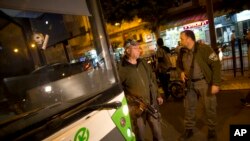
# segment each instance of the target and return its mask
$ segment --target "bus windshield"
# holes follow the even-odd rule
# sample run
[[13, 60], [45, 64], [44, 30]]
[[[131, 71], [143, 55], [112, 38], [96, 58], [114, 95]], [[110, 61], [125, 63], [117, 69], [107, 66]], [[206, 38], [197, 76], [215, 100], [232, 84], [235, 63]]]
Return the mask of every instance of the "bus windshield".
[[[25, 3], [21, 3], [17, 0], [16, 4], [3, 0], [0, 4], [0, 73], [1, 80], [0, 85], [0, 126], [4, 126], [15, 121], [15, 122], [24, 117], [28, 120], [27, 116], [43, 110], [46, 113], [31, 120], [24, 124], [28, 125], [53, 115], [81, 102], [86, 101], [111, 88], [118, 83], [112, 55], [112, 50], [110, 50], [106, 33], [103, 27], [103, 21], [96, 20], [96, 14], [98, 15], [93, 7], [89, 9], [88, 5], [79, 6], [84, 10], [79, 12], [76, 6], [73, 8], [69, 5], [62, 5], [69, 3], [74, 3], [74, 1], [62, 0], [60, 6], [66, 8], [63, 12], [59, 9], [52, 11], [49, 6], [44, 4], [49, 0], [42, 1], [43, 10], [39, 9], [39, 3], [32, 3], [38, 0], [28, 1], [32, 4]], [[86, 4], [85, 0], [75, 0], [80, 1]], [[28, 7], [33, 4], [33, 7]], [[67, 11], [68, 7], [71, 10]], [[83, 15], [84, 11], [87, 14]], [[54, 6], [59, 5], [55, 3]]]

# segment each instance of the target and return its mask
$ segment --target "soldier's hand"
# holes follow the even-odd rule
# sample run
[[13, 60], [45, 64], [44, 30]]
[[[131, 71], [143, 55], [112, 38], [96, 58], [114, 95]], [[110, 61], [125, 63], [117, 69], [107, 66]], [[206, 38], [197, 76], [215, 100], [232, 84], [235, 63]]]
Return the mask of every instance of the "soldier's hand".
[[212, 84], [211, 90], [211, 94], [217, 94], [218, 93], [220, 89], [219, 86], [213, 85]]
[[161, 105], [163, 104], [163, 98], [162, 97], [158, 97], [157, 100], [158, 104]]
[[187, 78], [184, 72], [183, 73], [182, 71], [180, 76], [182, 81], [185, 83], [185, 82]]

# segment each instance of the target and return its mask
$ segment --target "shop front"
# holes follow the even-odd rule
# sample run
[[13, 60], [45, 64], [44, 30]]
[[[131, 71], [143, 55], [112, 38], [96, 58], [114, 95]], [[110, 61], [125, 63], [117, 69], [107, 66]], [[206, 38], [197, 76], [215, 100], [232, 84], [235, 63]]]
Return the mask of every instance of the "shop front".
[[246, 36], [247, 32], [250, 28], [250, 10], [246, 10], [241, 12], [237, 14], [236, 13], [237, 20], [238, 32], [239, 36], [243, 36], [243, 38]]
[[177, 47], [178, 45], [180, 35], [180, 31], [181, 32], [185, 30], [193, 30], [195, 34], [197, 42], [199, 40], [200, 40], [206, 43], [210, 43], [209, 31], [208, 24], [208, 20], [203, 20], [205, 21], [199, 21], [187, 24], [172, 28], [168, 29], [165, 30], [161, 32], [161, 37], [163, 38], [165, 45], [171, 49]]
[[238, 35], [238, 31], [235, 25], [236, 25], [237, 21], [236, 14], [227, 14], [229, 15], [225, 15], [218, 17], [217, 16], [214, 20], [215, 26], [216, 31], [217, 43], [227, 44], [228, 45], [231, 39], [231, 34], [232, 36], [233, 31], [235, 31], [235, 34]]
[[[210, 44], [209, 22], [205, 13], [194, 14], [194, 15], [172, 20], [161, 28], [160, 36], [164, 41], [164, 45], [172, 49], [178, 46], [180, 33], [185, 30], [193, 30], [195, 34], [197, 40], [205, 43]], [[137, 40], [139, 42], [144, 54], [142, 55], [146, 56], [154, 54], [157, 48], [156, 43], [156, 39], [154, 35], [148, 30], [144, 29], [143, 23], [139, 20], [135, 19], [131, 25], [128, 23], [123, 23], [118, 26], [120, 27], [112, 26], [108, 25], [108, 30], [110, 34], [110, 39], [111, 43], [117, 57], [118, 58], [123, 55], [123, 51], [118, 48], [122, 48], [125, 39], [130, 38]], [[249, 16], [246, 11], [236, 14], [232, 14], [232, 10], [222, 10], [218, 11], [215, 11], [214, 16], [215, 31], [216, 37], [216, 43], [229, 44], [231, 36], [233, 29], [237, 38], [243, 38], [247, 31], [250, 27], [250, 23]]]
[[[167, 29], [162, 31], [161, 33], [161, 37], [163, 38], [165, 45], [169, 47], [170, 48], [176, 47], [178, 45], [179, 37], [180, 32], [184, 30], [193, 30], [195, 34], [197, 42], [199, 40], [205, 41], [204, 42], [210, 45], [210, 41], [209, 28], [208, 26], [209, 22], [206, 17], [206, 14], [202, 14], [204, 15], [199, 15], [188, 17], [174, 21], [169, 21], [171, 22], [167, 25]], [[220, 16], [214, 18], [214, 20], [216, 35], [217, 43], [226, 43], [230, 42], [230, 37], [232, 33], [233, 29], [234, 30], [237, 38], [245, 38], [242, 36], [246, 35], [248, 29], [250, 29], [250, 10], [246, 10], [236, 14], [227, 14], [227, 11], [221, 12], [215, 12], [215, 16], [220, 15]]]

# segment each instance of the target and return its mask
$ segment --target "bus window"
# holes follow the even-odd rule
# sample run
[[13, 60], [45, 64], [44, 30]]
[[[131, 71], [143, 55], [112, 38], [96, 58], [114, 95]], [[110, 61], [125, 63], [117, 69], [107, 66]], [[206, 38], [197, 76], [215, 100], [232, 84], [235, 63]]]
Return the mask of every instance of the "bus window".
[[61, 0], [60, 3], [55, 3], [48, 0], [41, 1], [37, 0], [30, 1], [20, 0], [13, 0], [16, 2], [11, 2], [4, 0], [0, 2], [0, 65], [1, 69], [0, 96], [1, 107], [0, 112], [0, 138], [8, 140], [75, 140], [79, 138], [83, 132], [87, 134], [89, 140], [135, 140], [131, 127], [126, 100], [123, 92], [120, 86], [108, 39], [99, 2], [98, 0]]

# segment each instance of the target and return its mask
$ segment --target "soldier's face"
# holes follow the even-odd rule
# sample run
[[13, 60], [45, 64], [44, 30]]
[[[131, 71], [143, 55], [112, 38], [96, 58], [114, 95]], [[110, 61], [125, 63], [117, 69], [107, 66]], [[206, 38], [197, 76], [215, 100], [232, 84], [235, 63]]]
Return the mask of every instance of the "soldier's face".
[[134, 45], [136, 46], [132, 46], [128, 47], [126, 51], [127, 51], [128, 56], [132, 58], [137, 59], [139, 58], [141, 53], [141, 49], [140, 49], [139, 45]]
[[187, 37], [185, 33], [181, 33], [180, 35], [180, 39], [181, 45], [187, 47], [188, 43], [189, 37]]

